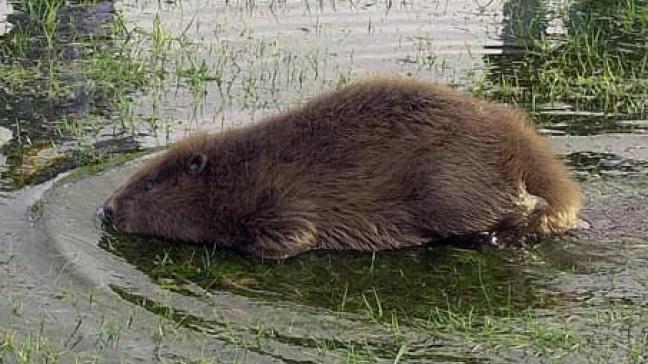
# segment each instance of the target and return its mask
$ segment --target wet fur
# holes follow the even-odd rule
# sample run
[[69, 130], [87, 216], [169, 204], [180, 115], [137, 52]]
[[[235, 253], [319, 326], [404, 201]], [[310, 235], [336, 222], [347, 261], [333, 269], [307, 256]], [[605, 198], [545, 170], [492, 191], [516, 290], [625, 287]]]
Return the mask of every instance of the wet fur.
[[[581, 203], [580, 189], [523, 113], [506, 106], [482, 101], [433, 83], [395, 79], [373, 79], [354, 83], [340, 90], [327, 93], [292, 111], [271, 117], [247, 127], [212, 135], [200, 134], [184, 139], [144, 165], [107, 203], [115, 209], [115, 225], [122, 230], [193, 242], [210, 242], [271, 258], [282, 258], [313, 249], [348, 249], [372, 251], [418, 245], [456, 235], [469, 235], [484, 232], [496, 233], [507, 243], [527, 233], [548, 234], [563, 231], [575, 226]], [[204, 156], [206, 163], [199, 173], [189, 172], [197, 156]], [[144, 191], [146, 180], [152, 189]]]

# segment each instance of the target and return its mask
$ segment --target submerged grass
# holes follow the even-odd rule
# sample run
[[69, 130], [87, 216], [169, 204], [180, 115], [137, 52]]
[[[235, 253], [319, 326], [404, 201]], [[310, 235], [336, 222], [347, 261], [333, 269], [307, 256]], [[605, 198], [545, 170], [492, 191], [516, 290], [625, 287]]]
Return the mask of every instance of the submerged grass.
[[[619, 302], [597, 297], [588, 301], [565, 301], [542, 289], [540, 283], [524, 279], [525, 265], [511, 256], [504, 258], [507, 252], [481, 253], [452, 248], [358, 255], [323, 253], [310, 254], [280, 263], [254, 261], [228, 252], [165, 243], [153, 240], [110, 235], [103, 238], [101, 247], [124, 258], [156, 281], [161, 289], [201, 300], [227, 292], [273, 306], [309, 311], [307, 307], [322, 309], [343, 322], [349, 320], [361, 325], [374, 324], [374, 329], [356, 332], [338, 331], [334, 341], [315, 327], [311, 328], [306, 342], [293, 336], [291, 344], [307, 348], [318, 348], [322, 353], [345, 352], [347, 362], [375, 362], [379, 360], [443, 360], [471, 361], [500, 355], [513, 361], [529, 355], [543, 361], [567, 363], [575, 361], [606, 363], [613, 358], [629, 363], [639, 363], [647, 359], [645, 345], [648, 307], [640, 302]], [[136, 304], [146, 303], [147, 309], [192, 330], [218, 337], [228, 336], [228, 344], [238, 348], [260, 348], [265, 346], [252, 339], [255, 328], [264, 327], [261, 342], [286, 339], [287, 321], [278, 326], [271, 315], [264, 314], [262, 304], [244, 322], [229, 322], [227, 316], [202, 316], [188, 313], [120, 287], [112, 287], [119, 295]]]
[[[410, 344], [413, 351], [419, 350], [411, 341], [412, 329], [420, 335], [450, 343], [458, 339], [465, 348], [474, 348], [481, 353], [501, 347], [518, 350], [522, 348], [536, 354], [560, 358], [578, 350], [584, 339], [570, 328], [569, 320], [548, 320], [537, 314], [540, 308], [559, 303], [558, 298], [534, 288], [516, 267], [515, 258], [501, 252], [481, 253], [451, 248], [373, 254], [312, 253], [281, 263], [259, 262], [227, 252], [170, 244], [138, 238], [106, 235], [100, 244], [104, 249], [121, 256], [147, 274], [166, 290], [190, 296], [198, 294], [189, 286], [196, 285], [202, 288], [207, 296], [223, 291], [261, 301], [304, 305], [325, 309], [335, 315], [377, 325], [395, 342], [387, 348], [380, 337], [357, 341], [342, 340], [343, 348], [348, 351], [350, 362], [363, 357], [372, 362], [378, 358], [414, 358], [406, 349]], [[203, 322], [198, 331], [220, 330], [223, 323]], [[120, 296], [126, 294], [119, 288]]]
[[384, 253], [374, 255], [347, 253], [312, 253], [282, 263], [270, 262], [257, 262], [244, 256], [214, 248], [195, 249], [191, 246], [177, 245], [130, 237], [125, 240], [116, 235], [105, 235], [99, 246], [125, 258], [155, 279], [167, 285], [175, 279], [186, 279], [208, 290], [226, 289], [245, 296], [273, 300], [294, 302], [346, 312], [364, 310], [368, 319], [379, 321], [390, 320], [392, 312], [407, 317], [427, 318], [430, 311], [430, 305], [440, 305], [452, 311], [474, 310], [477, 305], [492, 314], [507, 315], [509, 311], [532, 306], [543, 307], [556, 299], [533, 289], [524, 275], [515, 272], [517, 257], [499, 252], [480, 253], [458, 249], [429, 249]]

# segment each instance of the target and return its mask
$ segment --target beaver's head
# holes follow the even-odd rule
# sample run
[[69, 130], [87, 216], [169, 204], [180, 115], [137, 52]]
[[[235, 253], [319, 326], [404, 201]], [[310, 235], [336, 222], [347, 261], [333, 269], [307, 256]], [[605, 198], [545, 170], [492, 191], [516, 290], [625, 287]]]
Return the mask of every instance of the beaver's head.
[[162, 238], [192, 242], [206, 242], [219, 235], [212, 231], [216, 224], [210, 212], [211, 205], [209, 159], [204, 150], [204, 146], [196, 145], [201, 139], [194, 139], [176, 146], [149, 160], [122, 186], [108, 199], [98, 213], [103, 220], [122, 232], [157, 236]]

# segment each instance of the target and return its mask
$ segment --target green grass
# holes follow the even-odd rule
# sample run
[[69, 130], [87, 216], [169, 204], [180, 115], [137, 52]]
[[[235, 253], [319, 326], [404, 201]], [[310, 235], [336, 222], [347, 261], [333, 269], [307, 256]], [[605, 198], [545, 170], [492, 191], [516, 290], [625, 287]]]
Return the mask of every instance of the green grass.
[[509, 13], [512, 36], [522, 44], [522, 49], [504, 49], [503, 55], [486, 56], [487, 72], [473, 84], [473, 92], [506, 102], [523, 105], [533, 111], [548, 103], [567, 103], [577, 110], [589, 110], [645, 116], [648, 103], [648, 49], [645, 41], [648, 37], [648, 4], [641, 0], [601, 1], [582, 0], [561, 3], [556, 17], [565, 27], [564, 33], [550, 34], [546, 32], [546, 19], [544, 9], [539, 9], [536, 16], [530, 22], [535, 25], [525, 24], [530, 21], [523, 16], [522, 9], [512, 8]]
[[[117, 17], [113, 23], [106, 25], [106, 33], [124, 40], [117, 50], [105, 45], [113, 43], [104, 39], [86, 38], [75, 45], [79, 58], [71, 61], [66, 59], [65, 51], [70, 45], [55, 44], [50, 37], [40, 37], [45, 28], [51, 27], [52, 18], [57, 19], [65, 2], [51, 1], [21, 2], [29, 21], [12, 29], [0, 42], [0, 58], [4, 59], [0, 67], [0, 83], [3, 87], [0, 96], [5, 111], [2, 115], [2, 124], [15, 125], [14, 140], [5, 148], [10, 168], [5, 177], [12, 181], [13, 189], [49, 178], [62, 170], [88, 163], [95, 163], [107, 157], [106, 153], [93, 147], [105, 123], [104, 116], [106, 111], [122, 106], [132, 93], [148, 85], [147, 65], [138, 58], [139, 46], [122, 26], [121, 18]], [[26, 158], [41, 150], [47, 144], [57, 157], [45, 163], [42, 169], [25, 173]], [[87, 101], [88, 109], [80, 113], [73, 106], [80, 94], [91, 99]], [[133, 127], [122, 122], [121, 129]]]
[[19, 337], [13, 332], [6, 332], [0, 341], [0, 363], [11, 358], [18, 363], [31, 363], [39, 361], [44, 362], [58, 362], [58, 353], [51, 346], [48, 339], [43, 337], [35, 337], [28, 333], [25, 337]]
[[[251, 351], [261, 354], [272, 354], [266, 351], [271, 342], [285, 343], [313, 351], [320, 360], [336, 358], [336, 362], [356, 363], [382, 361], [405, 362], [416, 359], [457, 360], [471, 362], [507, 351], [521, 355], [529, 355], [543, 361], [566, 363], [580, 360], [592, 363], [607, 363], [614, 359], [622, 363], [641, 363], [648, 359], [646, 325], [648, 321], [648, 307], [639, 303], [620, 303], [612, 301], [587, 302], [575, 311], [566, 311], [563, 315], [549, 316], [528, 311], [508, 316], [470, 315], [438, 309], [426, 321], [416, 322], [393, 319], [386, 326], [381, 338], [375, 332], [338, 332], [335, 337], [321, 336], [313, 332], [309, 337], [300, 337], [276, 327], [273, 318], [262, 318], [246, 322], [229, 321], [226, 317], [202, 318], [172, 307], [162, 293], [158, 301], [115, 286], [114, 290], [125, 300], [135, 304], [158, 316], [160, 320], [145, 333], [157, 346], [169, 345], [171, 337], [177, 337], [179, 328], [191, 330], [224, 343], [227, 353]], [[9, 329], [0, 330], [0, 362], [33, 363], [37, 362], [60, 363], [73, 361], [102, 362], [106, 352], [116, 353], [119, 349], [122, 331], [128, 331], [133, 318], [123, 321], [102, 314], [97, 310], [100, 317], [94, 350], [75, 351], [76, 333], [83, 325], [81, 321], [70, 327], [71, 332], [58, 338], [38, 332], [19, 332]], [[177, 358], [178, 362], [222, 362], [222, 357], [196, 354], [197, 360]], [[435, 350], [420, 352], [421, 339], [435, 341], [442, 345], [449, 345], [445, 351], [440, 345]], [[226, 362], [247, 362], [241, 359]], [[587, 314], [587, 323], [581, 322]], [[457, 351], [458, 343], [464, 348]]]

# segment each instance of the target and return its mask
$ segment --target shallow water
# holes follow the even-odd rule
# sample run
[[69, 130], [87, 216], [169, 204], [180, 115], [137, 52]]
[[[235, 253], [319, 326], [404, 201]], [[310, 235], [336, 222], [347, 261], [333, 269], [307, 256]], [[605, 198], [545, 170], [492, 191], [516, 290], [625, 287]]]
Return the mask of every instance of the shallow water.
[[[40, 48], [26, 52], [56, 70], [57, 84], [46, 74], [21, 83], [14, 68], [1, 68], [0, 87], [0, 167], [0, 347], [0, 360], [16, 361], [16, 352], [36, 360], [68, 362], [76, 358], [105, 361], [232, 362], [586, 362], [645, 361], [648, 286], [648, 121], [640, 114], [621, 110], [643, 96], [613, 100], [617, 110], [606, 110], [579, 103], [590, 98], [532, 103], [523, 92], [513, 100], [531, 111], [543, 132], [582, 181], [588, 199], [582, 217], [593, 226], [569, 236], [522, 249], [473, 251], [447, 245], [373, 254], [309, 253], [282, 263], [255, 261], [230, 252], [119, 235], [103, 229], [94, 219], [94, 211], [140, 162], [132, 152], [157, 147], [197, 129], [217, 130], [247, 123], [301, 102], [317, 92], [375, 72], [388, 72], [455, 83], [464, 88], [495, 83], [486, 96], [509, 100], [500, 81], [510, 71], [505, 65], [524, 61], [527, 38], [540, 31], [558, 41], [571, 27], [560, 18], [561, 4], [551, 1], [427, 1], [399, 2], [229, 1], [198, 0], [177, 2], [138, 1], [100, 2], [94, 5], [63, 7], [58, 13], [59, 25], [80, 14], [87, 21], [74, 27], [62, 26], [55, 31], [61, 51], [54, 56]], [[111, 78], [116, 66], [100, 57], [100, 48], [83, 46], [91, 37], [111, 53], [125, 52], [118, 34], [105, 33], [101, 26], [122, 20], [139, 40], [135, 45], [152, 82], [140, 84]], [[6, 46], [23, 18], [3, 2], [0, 6], [0, 42]], [[0, 53], [4, 67], [25, 60], [4, 51]], [[577, 2], [570, 8], [574, 15], [588, 2]], [[90, 164], [61, 178], [59, 172]], [[610, 37], [623, 46], [626, 38]], [[95, 66], [107, 77], [93, 74]]]

